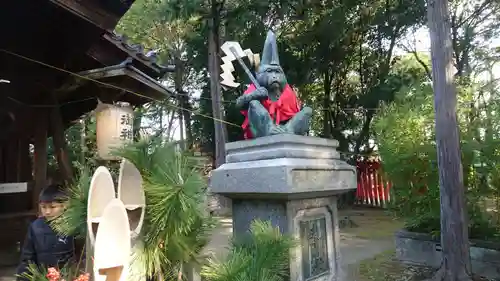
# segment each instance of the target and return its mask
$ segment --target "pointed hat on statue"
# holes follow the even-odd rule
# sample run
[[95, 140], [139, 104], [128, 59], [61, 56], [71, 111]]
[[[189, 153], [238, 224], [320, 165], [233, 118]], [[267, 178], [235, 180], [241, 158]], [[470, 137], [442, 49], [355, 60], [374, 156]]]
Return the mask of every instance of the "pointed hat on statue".
[[260, 65], [273, 65], [280, 66], [278, 51], [275, 32], [269, 31], [268, 31], [266, 39], [264, 45], [260, 62]]

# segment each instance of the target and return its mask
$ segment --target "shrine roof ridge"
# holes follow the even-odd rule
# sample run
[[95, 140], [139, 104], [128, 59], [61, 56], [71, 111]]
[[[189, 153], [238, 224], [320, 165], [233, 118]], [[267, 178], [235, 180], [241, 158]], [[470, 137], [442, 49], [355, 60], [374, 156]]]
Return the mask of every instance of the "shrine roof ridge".
[[141, 61], [145, 64], [157, 69], [162, 75], [168, 72], [172, 72], [176, 69], [174, 65], [163, 65], [158, 63], [158, 58], [157, 53], [153, 50], [145, 53], [145, 50], [142, 44], [137, 43], [133, 43], [129, 41], [127, 35], [120, 34], [113, 30], [108, 30], [103, 37], [109, 40], [114, 44], [123, 46], [128, 52], [133, 52], [137, 59]]

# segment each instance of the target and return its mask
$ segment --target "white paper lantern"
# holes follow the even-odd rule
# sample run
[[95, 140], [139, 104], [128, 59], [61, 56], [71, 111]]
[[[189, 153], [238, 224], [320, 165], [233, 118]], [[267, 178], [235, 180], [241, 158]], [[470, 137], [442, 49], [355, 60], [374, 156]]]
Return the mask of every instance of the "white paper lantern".
[[95, 238], [95, 234], [98, 229], [99, 228], [104, 210], [110, 201], [115, 198], [115, 190], [112, 177], [107, 167], [99, 166], [93, 175], [89, 190], [87, 206], [87, 226], [89, 238], [92, 245], [94, 244]]
[[97, 124], [96, 133], [98, 154], [101, 159], [108, 160], [119, 160], [119, 157], [110, 156], [110, 152], [114, 149], [119, 148], [133, 140], [133, 108], [127, 102], [119, 102], [115, 105], [100, 103], [96, 111], [96, 122]]
[[139, 170], [130, 162], [126, 159], [122, 159], [118, 181], [118, 198], [124, 203], [129, 218], [131, 237], [133, 238], [137, 237], [141, 230], [144, 218], [146, 204], [142, 177]]
[[131, 252], [131, 242], [129, 221], [124, 204], [118, 199], [112, 199], [108, 204], [104, 210], [99, 227], [97, 232], [94, 251], [94, 281], [106, 281], [106, 274], [115, 275], [114, 281], [125, 281], [128, 275]]

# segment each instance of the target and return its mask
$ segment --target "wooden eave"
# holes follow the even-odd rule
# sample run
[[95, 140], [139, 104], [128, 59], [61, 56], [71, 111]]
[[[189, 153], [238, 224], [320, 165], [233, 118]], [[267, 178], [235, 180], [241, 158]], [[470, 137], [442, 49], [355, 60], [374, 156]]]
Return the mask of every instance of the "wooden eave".
[[61, 106], [61, 113], [64, 123], [68, 124], [73, 120], [80, 118], [83, 113], [91, 111], [96, 108], [98, 99], [106, 103], [113, 103], [119, 101], [129, 102], [131, 105], [135, 106], [146, 103], [153, 100], [162, 100], [168, 98], [174, 97], [174, 92], [157, 81], [126, 62], [122, 64], [85, 71], [78, 73], [82, 78], [71, 79], [66, 85], [60, 88], [57, 98]]
[[[73, 14], [99, 27], [104, 30], [110, 29], [114, 29], [120, 19], [130, 7], [135, 0], [97, 0], [99, 1], [91, 0], [80, 1], [76, 0], [48, 0], [51, 2]], [[102, 5], [106, 1], [107, 7]], [[117, 7], [119, 8], [112, 9], [109, 7]]]
[[[5, 131], [0, 135], [0, 139], [32, 135], [37, 125], [38, 112], [44, 110], [43, 106], [61, 105], [62, 121], [67, 124], [95, 108], [97, 97], [104, 102], [127, 101], [134, 105], [142, 104], [154, 99], [163, 99], [174, 94], [155, 80], [164, 76], [165, 72], [173, 71], [173, 66], [163, 66], [158, 64], [155, 56], [144, 54], [143, 48], [138, 45], [128, 43], [125, 38], [107, 30], [113, 29], [119, 19], [125, 12], [125, 8], [132, 0], [59, 0], [39, 1], [20, 0], [7, 2], [0, 10], [1, 31], [5, 38], [0, 43], [1, 48], [29, 59], [0, 52], [0, 79], [10, 80], [11, 84], [0, 84], [0, 90], [3, 94], [0, 100], [1, 121], [5, 120], [5, 126], [10, 125], [9, 133]], [[65, 71], [89, 75], [99, 81], [116, 86], [111, 88], [95, 82], [75, 77]], [[140, 97], [117, 88], [123, 88], [147, 97]], [[132, 58], [131, 62], [121, 65], [126, 58]], [[121, 1], [126, 3], [118, 7], [116, 3]], [[13, 123], [7, 124], [9, 119], [14, 116]], [[114, 11], [104, 8], [116, 6]], [[10, 97], [18, 101], [9, 100]]]
[[[174, 92], [168, 89], [157, 81], [135, 67], [127, 63], [123, 63], [118, 65], [96, 69], [91, 70], [79, 73], [82, 76], [94, 80], [99, 80], [116, 78], [125, 76], [147, 86], [152, 89], [149, 96], [158, 99], [162, 99], [174, 96]], [[115, 89], [119, 90], [120, 86], [117, 85]]]
[[108, 14], [104, 11], [98, 8], [90, 8], [78, 1], [64, 0], [49, 0], [59, 6], [81, 18], [82, 18], [91, 23], [96, 25], [101, 28], [104, 29], [114, 28], [119, 20], [120, 19]]

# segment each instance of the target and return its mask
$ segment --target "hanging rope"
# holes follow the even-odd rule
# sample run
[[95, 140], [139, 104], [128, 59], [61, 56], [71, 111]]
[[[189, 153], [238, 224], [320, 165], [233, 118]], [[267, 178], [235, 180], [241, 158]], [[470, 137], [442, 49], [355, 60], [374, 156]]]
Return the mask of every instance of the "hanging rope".
[[[73, 76], [105, 86], [123, 91], [152, 101], [161, 101], [151, 97], [132, 91], [128, 89], [104, 82], [84, 76], [77, 73], [72, 72], [68, 70], [57, 67], [40, 61], [3, 49], [0, 49], [0, 53], [1, 52], [35, 63], [45, 66], [49, 68], [64, 72]], [[186, 111], [191, 113], [197, 115], [214, 120], [218, 122], [224, 123], [232, 126], [241, 127], [241, 126], [221, 119], [215, 118], [211, 116], [198, 112], [184, 108], [171, 104], [166, 105], [176, 109]]]

